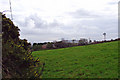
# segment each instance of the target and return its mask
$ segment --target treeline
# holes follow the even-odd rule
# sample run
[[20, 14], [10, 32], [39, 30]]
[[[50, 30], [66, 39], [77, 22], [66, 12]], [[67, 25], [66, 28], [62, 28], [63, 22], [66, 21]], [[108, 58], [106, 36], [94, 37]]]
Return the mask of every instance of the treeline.
[[107, 42], [116, 41], [120, 40], [120, 38], [116, 39], [112, 40], [114, 39], [109, 40], [99, 41], [94, 40], [92, 43], [92, 40], [89, 40], [89, 42], [86, 40], [79, 40], [79, 42], [77, 43], [73, 43], [75, 42], [71, 43], [63, 41], [50, 42], [40, 43], [33, 43], [33, 47], [32, 45], [31, 50], [34, 51], [44, 50], [51, 49], [55, 49], [64, 48], [76, 46], [81, 46], [93, 44], [97, 44]]
[[33, 43], [33, 46], [31, 48], [32, 51], [35, 51], [42, 50], [42, 45], [48, 44], [47, 43], [47, 42], [43, 43]]
[[20, 29], [16, 26], [13, 23], [9, 18], [5, 18], [7, 17], [1, 13], [0, 14], [1, 16], [2, 14], [2, 46], [3, 44], [2, 49], [2, 75], [3, 79], [6, 78], [39, 78], [41, 76], [41, 72], [36, 69], [36, 66], [39, 66], [41, 69], [43, 65], [44, 64], [40, 63], [39, 59], [35, 60], [31, 54], [31, 52], [30, 48], [31, 44], [26, 41], [28, 40], [24, 39], [23, 40], [19, 38], [20, 34], [19, 33]]
[[119, 41], [120, 39], [120, 38], [115, 39], [107, 40], [102, 41], [98, 41], [94, 40], [95, 41], [90, 44], [97, 44], [102, 43], [115, 41]]
[[79, 43], [81, 44], [77, 43], [68, 43], [61, 41], [57, 41], [59, 42], [52, 42], [38, 43], [33, 43], [33, 46], [30, 48], [34, 51], [43, 50], [51, 49], [55, 49], [64, 48], [76, 46], [85, 45], [88, 43]]

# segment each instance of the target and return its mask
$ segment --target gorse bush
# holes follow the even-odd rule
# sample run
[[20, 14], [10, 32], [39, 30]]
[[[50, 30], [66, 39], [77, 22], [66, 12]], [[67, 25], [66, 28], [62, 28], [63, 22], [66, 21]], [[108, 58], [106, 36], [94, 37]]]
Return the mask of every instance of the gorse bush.
[[37, 78], [41, 76], [40, 71], [38, 72], [36, 68], [35, 67], [37, 66], [42, 67], [42, 63], [40, 63], [39, 59], [36, 60], [32, 57], [30, 47], [31, 44], [26, 41], [28, 40], [24, 39], [22, 40], [18, 37], [20, 36], [19, 32], [20, 30], [17, 26], [16, 27], [13, 23], [9, 18], [6, 18], [6, 16], [2, 14], [2, 46], [3, 44], [2, 49], [2, 64], [3, 78]]

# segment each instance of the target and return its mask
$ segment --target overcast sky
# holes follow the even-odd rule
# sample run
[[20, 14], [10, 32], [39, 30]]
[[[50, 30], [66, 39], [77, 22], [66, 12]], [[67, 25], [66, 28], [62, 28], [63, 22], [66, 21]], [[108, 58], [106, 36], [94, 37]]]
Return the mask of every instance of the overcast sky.
[[[24, 38], [33, 43], [34, 42], [41, 42], [50, 41], [59, 40], [62, 38], [71, 40], [72, 39], [89, 38], [93, 40], [103, 40], [103, 34], [104, 32], [107, 33], [107, 39], [113, 39], [118, 37], [118, 1], [120, 0], [11, 0], [13, 15], [13, 21], [15, 24], [15, 25], [19, 27], [21, 31], [20, 32], [20, 38]], [[9, 10], [9, 0], [0, 0], [0, 7], [1, 5], [0, 12], [1, 12], [5, 10]], [[10, 14], [9, 12], [5, 12], [6, 16], [10, 18]]]

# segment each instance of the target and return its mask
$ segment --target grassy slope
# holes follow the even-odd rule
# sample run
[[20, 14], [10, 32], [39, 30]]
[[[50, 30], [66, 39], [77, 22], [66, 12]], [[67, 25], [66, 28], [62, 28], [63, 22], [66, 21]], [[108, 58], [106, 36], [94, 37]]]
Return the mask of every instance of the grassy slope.
[[118, 41], [114, 41], [116, 42], [111, 42], [98, 44], [92, 45], [82, 46], [67, 48], [53, 50], [37, 51], [33, 52], [33, 54], [32, 54], [35, 58], [39, 57], [43, 63], [44, 61], [45, 63], [45, 67], [42, 78], [117, 78], [118, 76], [118, 45]]

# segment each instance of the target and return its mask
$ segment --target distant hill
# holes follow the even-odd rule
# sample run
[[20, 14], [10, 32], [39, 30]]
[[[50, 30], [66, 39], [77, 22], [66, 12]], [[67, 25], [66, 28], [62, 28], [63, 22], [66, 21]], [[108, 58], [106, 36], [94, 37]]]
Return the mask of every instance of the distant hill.
[[[112, 41], [114, 42], [109, 42], [97, 44], [91, 45], [82, 46], [66, 48], [51, 50], [37, 51], [35, 51], [31, 54], [36, 58], [40, 58], [41, 63], [42, 62], [45, 62], [45, 67], [43, 71], [42, 77], [45, 78], [118, 78], [118, 41]], [[38, 69], [39, 71], [39, 68]]]

